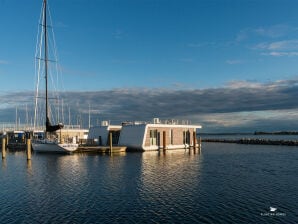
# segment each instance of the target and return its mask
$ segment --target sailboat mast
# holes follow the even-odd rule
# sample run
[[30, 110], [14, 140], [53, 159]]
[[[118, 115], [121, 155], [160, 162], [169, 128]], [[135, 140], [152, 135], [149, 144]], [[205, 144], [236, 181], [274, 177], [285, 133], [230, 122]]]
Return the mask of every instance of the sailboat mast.
[[48, 51], [47, 34], [47, 0], [44, 0], [44, 9], [43, 7], [44, 15], [44, 39], [45, 47], [44, 51], [45, 69], [45, 89], [46, 107], [46, 119], [48, 119]]

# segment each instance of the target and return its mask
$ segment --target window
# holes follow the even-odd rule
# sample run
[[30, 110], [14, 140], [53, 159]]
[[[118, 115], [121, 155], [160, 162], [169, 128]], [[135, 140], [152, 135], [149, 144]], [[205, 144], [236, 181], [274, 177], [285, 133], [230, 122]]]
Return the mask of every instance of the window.
[[172, 128], [169, 132], [170, 142], [170, 143], [172, 146], [174, 141], [173, 138], [173, 130]]
[[157, 130], [150, 130], [150, 145], [157, 145]]
[[183, 131], [183, 144], [190, 144], [190, 132], [188, 129], [187, 131]]

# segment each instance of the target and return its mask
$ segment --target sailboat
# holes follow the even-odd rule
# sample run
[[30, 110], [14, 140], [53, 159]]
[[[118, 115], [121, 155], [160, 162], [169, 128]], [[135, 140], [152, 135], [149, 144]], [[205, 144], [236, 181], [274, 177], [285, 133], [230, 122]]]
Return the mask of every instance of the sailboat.
[[[61, 123], [55, 124], [57, 125], [52, 125], [50, 119], [50, 114], [48, 88], [48, 64], [50, 60], [48, 55], [49, 51], [48, 46], [48, 35], [47, 28], [48, 30], [47, 17], [47, 0], [43, 0], [42, 12], [42, 16], [41, 18], [42, 22], [41, 26], [42, 30], [40, 34], [40, 38], [39, 51], [38, 49], [39, 55], [37, 58], [39, 60], [39, 64], [38, 68], [40, 69], [42, 66], [40, 65], [42, 61], [44, 64], [45, 90], [45, 122], [45, 127], [44, 134], [40, 138], [32, 139], [32, 147], [34, 151], [39, 152], [45, 152], [66, 153], [70, 153], [78, 149], [78, 145], [74, 138], [69, 142], [62, 141], [60, 132], [60, 139], [57, 138], [56, 131], [61, 130], [65, 126]], [[37, 87], [35, 101], [35, 116], [37, 116], [37, 99], [42, 97], [39, 96], [38, 90], [39, 80], [37, 83]], [[39, 78], [39, 72], [38, 75]]]

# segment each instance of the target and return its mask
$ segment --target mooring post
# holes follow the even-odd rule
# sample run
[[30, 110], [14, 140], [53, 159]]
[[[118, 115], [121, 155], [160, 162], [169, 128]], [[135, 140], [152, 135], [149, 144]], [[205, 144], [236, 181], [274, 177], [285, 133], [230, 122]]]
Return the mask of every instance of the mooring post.
[[198, 145], [199, 149], [199, 153], [201, 153], [201, 137], [199, 137], [199, 147]]
[[27, 160], [31, 160], [31, 140], [29, 137], [26, 141], [27, 149]]
[[193, 149], [196, 150], [196, 133], [194, 130], [193, 135]]
[[6, 138], [6, 148], [7, 146], [9, 141], [9, 137], [7, 133]]
[[109, 140], [110, 144], [110, 153], [112, 153], [113, 148], [112, 150], [113, 146], [112, 137], [112, 133], [111, 131], [109, 135], [110, 141]]
[[6, 139], [3, 135], [2, 140], [2, 158], [3, 160], [6, 156]]
[[163, 150], [166, 150], [166, 131], [163, 131]]

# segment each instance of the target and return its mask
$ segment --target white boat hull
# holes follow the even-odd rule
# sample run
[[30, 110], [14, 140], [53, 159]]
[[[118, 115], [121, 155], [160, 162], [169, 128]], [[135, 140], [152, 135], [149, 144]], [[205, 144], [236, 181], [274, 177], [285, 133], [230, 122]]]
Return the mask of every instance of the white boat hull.
[[55, 143], [51, 143], [45, 142], [47, 143], [43, 143], [37, 142], [39, 143], [32, 143], [32, 147], [34, 151], [39, 152], [45, 152], [62, 153], [71, 153], [78, 149], [78, 144], [74, 143], [61, 143], [63, 144]]

